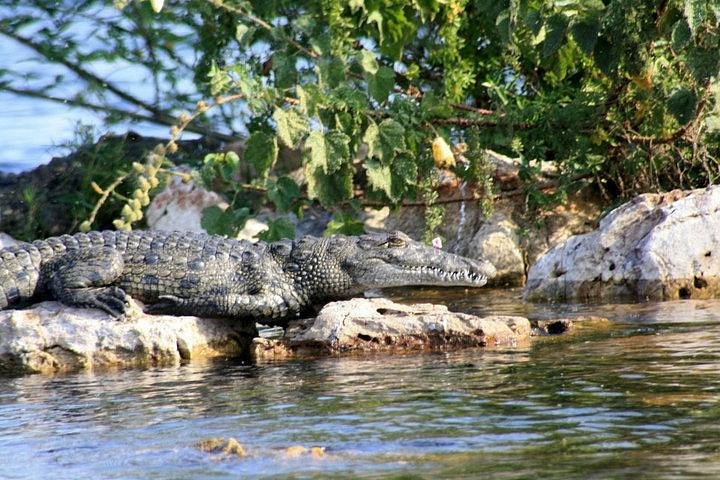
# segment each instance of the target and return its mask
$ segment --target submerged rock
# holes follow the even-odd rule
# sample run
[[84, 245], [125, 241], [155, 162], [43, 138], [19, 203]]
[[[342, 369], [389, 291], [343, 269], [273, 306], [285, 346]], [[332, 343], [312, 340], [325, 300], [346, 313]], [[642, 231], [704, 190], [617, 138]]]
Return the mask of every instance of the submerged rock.
[[196, 443], [196, 447], [203, 452], [216, 454], [220, 454], [224, 457], [234, 457], [243, 458], [247, 456], [247, 452], [243, 445], [238, 442], [235, 438], [231, 437], [227, 439], [221, 438], [210, 438], [202, 440]]
[[399, 352], [423, 350], [446, 350], [470, 347], [503, 346], [516, 346], [527, 341], [531, 333], [530, 323], [526, 318], [503, 315], [484, 317], [449, 311], [446, 306], [430, 304], [403, 305], [381, 298], [359, 298], [328, 304], [320, 312], [316, 319], [296, 322], [290, 325], [281, 339], [275, 340], [260, 338], [253, 340], [252, 356], [259, 359], [276, 359], [296, 356], [358, 352]]
[[0, 311], [0, 372], [13, 374], [34, 373], [50, 373], [93, 369], [98, 368], [176, 364], [184, 361], [223, 356], [237, 356], [247, 352], [249, 343], [256, 333], [254, 324], [246, 325], [236, 321], [182, 316], [146, 315], [135, 307], [130, 319], [118, 321], [100, 310], [68, 307], [58, 302], [43, 302], [28, 309]]
[[665, 194], [643, 194], [612, 211], [601, 221], [598, 229], [589, 233], [572, 237], [543, 256], [529, 271], [524, 294], [526, 299], [536, 301], [550, 301], [631, 298], [643, 300], [660, 300], [686, 298], [720, 298], [720, 185], [687, 192], [675, 191]]

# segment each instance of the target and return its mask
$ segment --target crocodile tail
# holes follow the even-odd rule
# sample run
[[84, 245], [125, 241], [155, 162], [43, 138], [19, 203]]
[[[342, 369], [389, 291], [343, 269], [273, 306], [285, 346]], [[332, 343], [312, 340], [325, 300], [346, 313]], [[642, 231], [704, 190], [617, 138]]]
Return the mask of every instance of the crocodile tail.
[[39, 289], [40, 269], [42, 255], [39, 249], [33, 244], [23, 243], [0, 250], [0, 309], [29, 302]]

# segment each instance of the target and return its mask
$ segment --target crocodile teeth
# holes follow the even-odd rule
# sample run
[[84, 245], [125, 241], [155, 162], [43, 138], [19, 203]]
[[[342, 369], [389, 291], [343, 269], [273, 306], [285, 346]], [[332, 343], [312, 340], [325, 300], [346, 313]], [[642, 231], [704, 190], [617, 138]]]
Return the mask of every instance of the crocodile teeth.
[[444, 280], [460, 280], [460, 279], [469, 281], [473, 283], [481, 283], [485, 281], [485, 276], [465, 270], [461, 271], [445, 271], [435, 267], [421, 266], [411, 266], [404, 269], [425, 274], [429, 274]]

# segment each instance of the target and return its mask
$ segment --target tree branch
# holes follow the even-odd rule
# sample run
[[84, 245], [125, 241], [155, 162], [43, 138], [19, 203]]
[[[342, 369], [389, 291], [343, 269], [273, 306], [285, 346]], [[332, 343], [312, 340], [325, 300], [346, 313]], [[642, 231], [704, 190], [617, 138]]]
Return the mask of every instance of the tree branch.
[[623, 139], [631, 143], [649, 144], [663, 144], [672, 143], [681, 138], [685, 135], [687, 131], [694, 127], [701, 115], [707, 102], [707, 90], [706, 90], [697, 105], [695, 114], [692, 120], [668, 136], [659, 138], [655, 137], [638, 135], [634, 136], [628, 136]]
[[[172, 125], [176, 123], [176, 119], [169, 117], [172, 120], [168, 122], [160, 122], [154, 117], [104, 105], [100, 105], [77, 99], [70, 99], [58, 97], [37, 91], [25, 89], [19, 89], [8, 85], [0, 84], [0, 90], [9, 92], [18, 95], [41, 99], [78, 107], [85, 108], [95, 111], [106, 113], [112, 113], [136, 120], [167, 125]], [[200, 134], [208, 138], [228, 142], [232, 142], [238, 139], [232, 136], [210, 130], [197, 126], [188, 126], [185, 130], [195, 133]]]
[[[453, 125], [461, 127], [478, 126], [493, 127], [499, 125], [499, 122], [490, 120], [477, 119], [473, 119], [462, 117], [451, 117], [449, 118], [438, 118], [430, 120], [433, 124], [446, 125]], [[533, 127], [533, 125], [527, 122], [521, 122], [516, 124], [511, 124], [512, 127], [525, 130]]]
[[168, 123], [168, 118], [172, 118], [169, 114], [138, 98], [122, 90], [91, 72], [55, 53], [46, 49], [43, 45], [36, 43], [29, 39], [18, 35], [14, 32], [3, 29], [0, 32], [10, 38], [35, 51], [52, 62], [61, 64], [76, 74], [85, 81], [100, 85], [120, 98], [128, 102], [138, 106], [153, 114], [162, 123]]
[[[217, 7], [221, 8], [236, 14], [245, 18], [251, 22], [267, 31], [273, 31], [274, 27], [270, 24], [249, 12], [245, 11], [241, 8], [228, 5], [222, 0], [207, 0], [212, 4]], [[284, 40], [286, 41], [298, 50], [309, 57], [315, 59], [319, 56], [313, 51], [308, 49], [292, 38], [284, 36]]]

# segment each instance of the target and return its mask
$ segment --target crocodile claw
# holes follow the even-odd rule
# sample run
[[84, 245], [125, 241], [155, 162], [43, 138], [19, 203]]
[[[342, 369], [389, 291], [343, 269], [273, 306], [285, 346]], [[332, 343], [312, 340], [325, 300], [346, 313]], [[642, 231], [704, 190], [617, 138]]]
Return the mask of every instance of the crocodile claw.
[[177, 313], [187, 302], [187, 300], [174, 295], [161, 295], [154, 303], [145, 305], [144, 313], [153, 314], [162, 314]]

